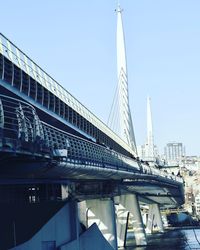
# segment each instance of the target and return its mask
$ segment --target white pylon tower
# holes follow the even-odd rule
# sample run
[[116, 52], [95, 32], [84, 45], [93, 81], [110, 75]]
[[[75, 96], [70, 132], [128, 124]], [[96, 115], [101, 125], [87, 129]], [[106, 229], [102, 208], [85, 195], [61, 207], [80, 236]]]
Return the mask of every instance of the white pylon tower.
[[147, 97], [147, 138], [145, 148], [145, 158], [150, 159], [148, 160], [154, 161], [155, 159], [154, 147], [153, 130], [152, 120], [151, 105], [151, 101], [150, 97]]
[[129, 104], [128, 85], [128, 77], [127, 72], [126, 57], [125, 42], [123, 29], [122, 16], [122, 10], [118, 3], [117, 14], [117, 65], [118, 83], [117, 90], [114, 99], [111, 111], [109, 118], [108, 125], [119, 134], [120, 137], [128, 144], [129, 144], [137, 156], [137, 152], [135, 139], [132, 120], [131, 115]]

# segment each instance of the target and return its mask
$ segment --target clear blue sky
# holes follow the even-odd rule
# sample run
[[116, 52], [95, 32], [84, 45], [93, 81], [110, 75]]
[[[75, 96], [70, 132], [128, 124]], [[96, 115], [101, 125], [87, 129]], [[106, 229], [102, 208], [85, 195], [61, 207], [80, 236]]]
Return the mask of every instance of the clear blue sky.
[[[146, 133], [146, 98], [148, 94], [152, 98], [152, 104], [154, 135], [154, 139], [161, 153], [165, 144], [170, 141], [177, 141], [185, 143], [187, 155], [200, 155], [200, 38], [200, 0], [121, 0], [121, 5], [124, 10], [123, 15], [128, 65], [130, 100], [137, 145], [145, 143]], [[114, 11], [117, 1], [113, 0], [37, 0], [31, 1], [19, 0], [17, 1], [1, 1], [1, 32], [26, 53], [102, 120], [106, 122], [108, 117], [117, 81], [116, 48], [116, 15]]]

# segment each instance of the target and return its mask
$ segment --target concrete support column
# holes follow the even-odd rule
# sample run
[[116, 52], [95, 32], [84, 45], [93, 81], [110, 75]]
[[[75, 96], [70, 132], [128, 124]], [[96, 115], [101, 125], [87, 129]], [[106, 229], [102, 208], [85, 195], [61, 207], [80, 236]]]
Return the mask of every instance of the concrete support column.
[[147, 214], [146, 212], [142, 214], [143, 223], [146, 227], [147, 223], [148, 217], [148, 212]]
[[[96, 223], [98, 227], [106, 239], [115, 250], [117, 250], [117, 242], [116, 227], [116, 223], [115, 210], [114, 203], [112, 199], [96, 199], [92, 200], [87, 200], [86, 203], [87, 209], [88, 209], [86, 213], [87, 216], [86, 221], [87, 219], [87, 224], [88, 228], [90, 226], [94, 223]], [[95, 248], [95, 241], [94, 243], [94, 250]]]
[[154, 229], [154, 228], [158, 230], [160, 232], [164, 232], [163, 223], [161, 217], [160, 209], [158, 204], [153, 204], [149, 205], [149, 211], [147, 225], [146, 232], [148, 233], [152, 233]]
[[163, 214], [161, 215], [162, 219], [164, 228], [170, 226], [168, 224], [167, 215], [165, 214]]
[[117, 201], [118, 205], [116, 205], [116, 213], [117, 231], [117, 237], [118, 247], [124, 247], [126, 243], [126, 237], [128, 222], [128, 210], [122, 205], [123, 203], [123, 201], [122, 201], [124, 197], [119, 197], [119, 201]]
[[129, 194], [125, 195], [121, 195], [120, 198], [118, 207], [117, 212], [117, 228], [118, 244], [119, 246], [123, 246], [125, 245], [127, 225], [127, 215], [129, 211], [132, 215], [134, 219], [133, 220], [133, 227], [136, 243], [136, 245], [145, 245], [147, 244], [146, 239], [146, 237], [143, 223], [139, 204], [137, 196], [133, 194]]
[[62, 184], [61, 187], [61, 198], [62, 200], [66, 200], [68, 198], [69, 194], [68, 185], [66, 185]]
[[147, 219], [146, 233], [151, 234], [153, 232], [153, 228], [154, 224], [155, 216], [153, 213], [153, 205], [149, 205], [148, 220]]

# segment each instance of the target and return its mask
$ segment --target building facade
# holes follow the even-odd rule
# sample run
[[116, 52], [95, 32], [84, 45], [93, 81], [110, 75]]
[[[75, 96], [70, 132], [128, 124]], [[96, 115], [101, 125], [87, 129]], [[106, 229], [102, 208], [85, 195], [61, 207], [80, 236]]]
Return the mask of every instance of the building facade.
[[169, 142], [171, 143], [167, 143], [166, 148], [165, 146], [164, 153], [165, 159], [168, 163], [172, 164], [174, 164], [172, 163], [177, 164], [181, 162], [183, 157], [185, 156], [185, 146], [184, 148], [183, 143], [177, 142]]

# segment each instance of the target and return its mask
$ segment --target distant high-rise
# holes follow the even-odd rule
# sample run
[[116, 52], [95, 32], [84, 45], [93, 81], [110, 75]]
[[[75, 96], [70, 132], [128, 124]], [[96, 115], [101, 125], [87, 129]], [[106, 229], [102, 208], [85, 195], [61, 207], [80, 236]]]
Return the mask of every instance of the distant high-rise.
[[176, 163], [178, 164], [185, 155], [185, 146], [184, 148], [183, 143], [177, 142], [170, 142], [172, 143], [167, 143], [167, 144], [164, 151], [165, 153], [165, 158], [168, 163]]

